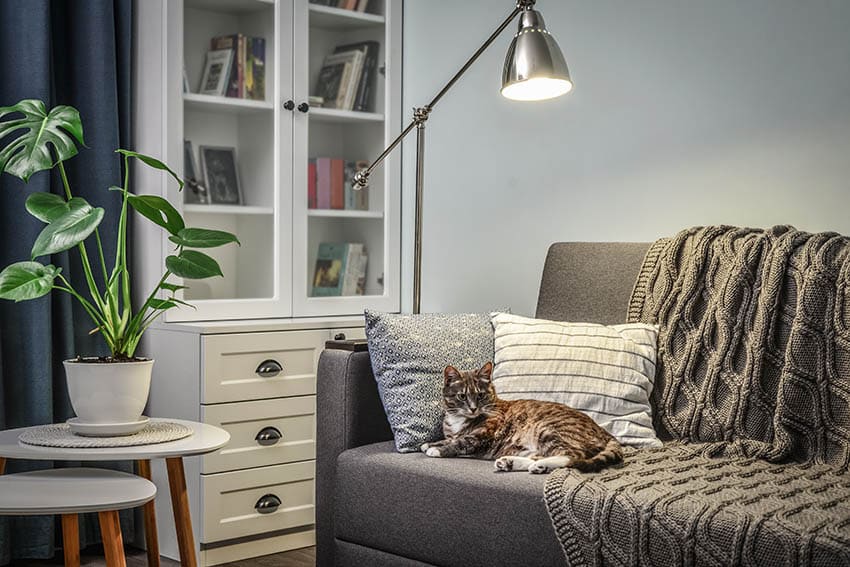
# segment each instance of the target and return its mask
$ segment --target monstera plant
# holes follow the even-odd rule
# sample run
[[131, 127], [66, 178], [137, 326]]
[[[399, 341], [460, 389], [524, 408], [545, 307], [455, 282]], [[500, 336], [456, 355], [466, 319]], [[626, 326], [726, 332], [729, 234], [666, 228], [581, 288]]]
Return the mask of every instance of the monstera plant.
[[[54, 290], [69, 294], [79, 302], [94, 324], [93, 332], [101, 334], [111, 352], [111, 357], [81, 357], [65, 363], [69, 390], [82, 432], [86, 425], [94, 425], [94, 434], [109, 433], [117, 424], [142, 423], [141, 414], [147, 397], [153, 361], [135, 357], [136, 350], [144, 333], [161, 314], [186, 303], [176, 296], [184, 285], [168, 278], [202, 279], [224, 275], [215, 259], [198, 250], [239, 242], [235, 235], [221, 231], [187, 227], [179, 211], [161, 196], [131, 193], [129, 185], [129, 163], [132, 158], [169, 175], [183, 188], [183, 181], [166, 165], [155, 158], [124, 149], [116, 150], [123, 162], [123, 184], [103, 189], [118, 192], [121, 202], [116, 239], [115, 258], [106, 258], [99, 226], [106, 212], [72, 193], [63, 163], [78, 154], [78, 146], [85, 146], [79, 111], [69, 106], [57, 106], [48, 111], [41, 100], [23, 100], [12, 106], [0, 107], [0, 174], [5, 172], [26, 182], [36, 173], [57, 168], [65, 194], [33, 193], [26, 199], [26, 210], [45, 225], [33, 244], [29, 258], [8, 266], [0, 272], [0, 299], [19, 301], [36, 299]], [[166, 258], [164, 274], [140, 305], [133, 306], [127, 250], [129, 208], [165, 230], [174, 246], [173, 253]], [[74, 249], [80, 255], [87, 288], [78, 290], [59, 268], [49, 263], [51, 255]], [[104, 389], [115, 388], [120, 380], [118, 367], [126, 367], [131, 376], [126, 379], [137, 391], [134, 404], [104, 397]], [[83, 379], [73, 377], [81, 367]], [[89, 249], [85, 243], [92, 240], [93, 244]]]

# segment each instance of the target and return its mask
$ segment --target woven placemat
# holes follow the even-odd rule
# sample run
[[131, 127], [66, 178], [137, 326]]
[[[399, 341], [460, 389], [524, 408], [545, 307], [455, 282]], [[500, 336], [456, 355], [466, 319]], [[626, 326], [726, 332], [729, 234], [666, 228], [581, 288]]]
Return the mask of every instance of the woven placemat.
[[50, 447], [73, 448], [91, 448], [124, 447], [163, 443], [182, 439], [192, 435], [192, 429], [182, 424], [165, 421], [150, 422], [143, 430], [131, 435], [111, 437], [85, 437], [73, 433], [67, 424], [52, 424], [29, 428], [19, 436], [19, 441], [25, 444]]

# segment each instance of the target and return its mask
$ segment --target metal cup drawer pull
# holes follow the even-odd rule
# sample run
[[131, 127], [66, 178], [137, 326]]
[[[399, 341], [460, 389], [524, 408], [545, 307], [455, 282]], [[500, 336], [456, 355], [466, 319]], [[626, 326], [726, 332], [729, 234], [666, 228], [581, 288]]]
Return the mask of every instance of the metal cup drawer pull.
[[269, 359], [260, 363], [255, 372], [260, 376], [264, 378], [270, 378], [279, 375], [283, 370], [282, 366], [277, 360]]
[[262, 446], [269, 446], [274, 445], [282, 439], [282, 434], [280, 430], [274, 427], [268, 426], [259, 431], [255, 438], [258, 444]]
[[274, 513], [281, 506], [282, 502], [280, 498], [273, 494], [266, 494], [259, 499], [255, 505], [257, 512], [261, 514], [267, 514]]

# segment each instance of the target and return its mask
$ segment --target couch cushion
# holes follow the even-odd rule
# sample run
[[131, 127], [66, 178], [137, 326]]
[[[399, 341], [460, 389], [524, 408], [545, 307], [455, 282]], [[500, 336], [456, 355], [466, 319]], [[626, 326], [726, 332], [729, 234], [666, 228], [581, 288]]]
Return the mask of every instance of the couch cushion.
[[338, 539], [443, 567], [565, 565], [565, 558], [554, 532], [544, 501], [545, 476], [525, 473], [494, 473], [493, 462], [468, 459], [432, 459], [420, 454], [399, 454], [391, 441], [347, 450], [339, 456], [335, 497], [335, 531]]

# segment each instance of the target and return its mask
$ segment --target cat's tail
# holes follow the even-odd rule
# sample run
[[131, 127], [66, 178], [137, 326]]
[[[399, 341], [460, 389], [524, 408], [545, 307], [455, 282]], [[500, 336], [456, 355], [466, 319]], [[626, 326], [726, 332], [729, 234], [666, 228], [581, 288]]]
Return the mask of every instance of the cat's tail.
[[583, 472], [595, 472], [607, 466], [622, 462], [623, 458], [623, 453], [621, 445], [613, 438], [609, 440], [604, 449], [592, 457], [587, 459], [577, 459], [572, 461], [569, 466]]

